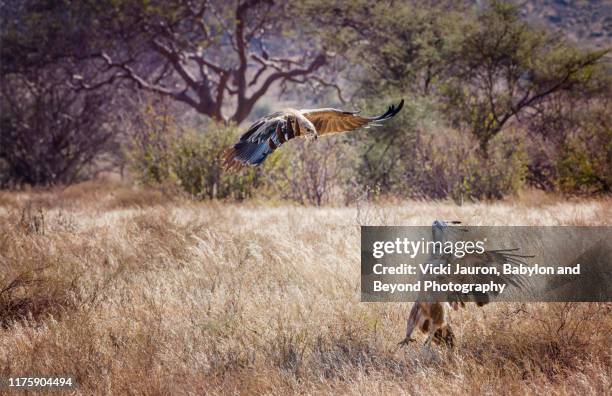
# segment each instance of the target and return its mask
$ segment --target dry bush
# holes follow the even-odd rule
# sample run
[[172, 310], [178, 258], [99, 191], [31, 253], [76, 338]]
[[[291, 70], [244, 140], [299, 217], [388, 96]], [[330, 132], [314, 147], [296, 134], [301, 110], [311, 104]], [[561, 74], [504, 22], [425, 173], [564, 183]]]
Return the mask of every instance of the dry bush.
[[44, 231], [44, 215], [42, 209], [34, 209], [29, 203], [21, 213], [13, 212], [1, 218], [3, 224], [0, 230], [0, 326], [8, 327], [18, 322], [39, 322], [50, 317], [59, 317], [74, 306], [73, 300], [78, 274], [71, 273], [72, 267], [69, 262], [60, 262], [56, 252], [48, 252], [46, 244], [49, 240]]
[[173, 201], [173, 197], [159, 190], [142, 189], [130, 188], [126, 188], [115, 191], [112, 198], [107, 203], [107, 209], [115, 209], [153, 206], [167, 204]]
[[48, 186], [62, 184], [70, 184], [93, 176], [90, 167], [98, 160], [111, 151], [116, 133], [115, 128], [109, 127], [111, 110], [109, 106], [110, 90], [76, 90], [65, 84], [66, 79], [70, 78], [60, 65], [50, 65], [26, 72], [7, 72], [3, 69], [0, 87], [0, 104], [2, 111], [0, 122], [0, 185], [4, 188], [25, 186]]
[[354, 173], [356, 165], [356, 151], [343, 136], [325, 138], [314, 142], [304, 141], [297, 141], [287, 147], [273, 158], [268, 167], [272, 169], [269, 173], [268, 182], [265, 186], [270, 197], [275, 197], [285, 200], [291, 200], [303, 205], [313, 205], [320, 206], [326, 204], [336, 205], [345, 203], [351, 197], [351, 181], [354, 177]]
[[479, 153], [476, 141], [455, 130], [448, 129], [429, 134], [418, 134], [415, 144], [416, 148], [408, 169], [404, 171], [404, 185], [411, 190], [409, 195], [437, 199], [451, 198], [458, 202], [492, 199], [499, 199], [516, 194], [523, 185], [527, 169], [526, 157], [521, 137], [516, 134], [508, 136], [498, 136], [490, 142], [487, 159]]
[[[31, 374], [73, 374], [78, 384], [77, 394], [109, 393], [272, 394], [506, 393], [603, 394], [612, 386], [610, 343], [612, 324], [610, 304], [531, 304], [501, 303], [456, 312], [452, 319], [458, 342], [454, 351], [437, 348], [430, 354], [417, 346], [398, 351], [396, 344], [401, 339], [410, 304], [367, 304], [359, 302], [359, 224], [427, 224], [436, 218], [458, 218], [470, 224], [523, 224], [528, 225], [605, 224], [612, 215], [610, 200], [541, 203], [501, 202], [494, 205], [411, 202], [369, 205], [367, 215], [358, 216], [358, 208], [269, 207], [252, 204], [231, 205], [177, 200], [150, 205], [116, 203], [120, 188], [116, 186], [105, 194], [83, 192], [68, 209], [61, 204], [62, 193], [46, 193], [45, 234], [28, 233], [19, 228], [20, 210], [0, 211], [0, 313], [0, 364], [3, 376]], [[35, 202], [37, 194], [29, 192], [27, 198]], [[26, 192], [13, 196], [21, 203]]]

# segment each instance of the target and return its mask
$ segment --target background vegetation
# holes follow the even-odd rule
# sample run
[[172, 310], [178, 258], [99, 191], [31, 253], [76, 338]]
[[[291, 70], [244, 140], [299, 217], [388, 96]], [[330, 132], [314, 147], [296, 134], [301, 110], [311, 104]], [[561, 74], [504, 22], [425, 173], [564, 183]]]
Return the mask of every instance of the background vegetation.
[[[102, 172], [120, 173], [125, 180], [158, 187], [170, 194], [183, 193], [197, 199], [246, 199], [291, 200], [305, 204], [346, 204], [373, 190], [380, 196], [465, 200], [496, 199], [515, 194], [525, 186], [569, 194], [608, 194], [612, 187], [611, 70], [605, 42], [610, 33], [606, 21], [592, 22], [597, 36], [569, 34], [572, 23], [559, 24], [559, 18], [541, 19], [543, 2], [528, 2], [519, 7], [504, 1], [474, 2], [323, 2], [312, 0], [297, 4], [269, 1], [238, 2], [227, 8], [216, 2], [154, 1], [73, 2], [9, 1], [2, 5], [2, 60], [1, 77], [0, 187], [65, 185], [95, 177]], [[285, 105], [300, 107], [335, 105], [375, 113], [400, 97], [408, 102], [402, 114], [382, 127], [308, 144], [292, 142], [277, 152], [261, 169], [250, 169], [236, 175], [221, 172], [218, 154], [233, 142], [249, 121]], [[597, 5], [576, 7], [566, 18], [588, 17], [600, 11]], [[549, 27], [563, 27], [563, 35]]]

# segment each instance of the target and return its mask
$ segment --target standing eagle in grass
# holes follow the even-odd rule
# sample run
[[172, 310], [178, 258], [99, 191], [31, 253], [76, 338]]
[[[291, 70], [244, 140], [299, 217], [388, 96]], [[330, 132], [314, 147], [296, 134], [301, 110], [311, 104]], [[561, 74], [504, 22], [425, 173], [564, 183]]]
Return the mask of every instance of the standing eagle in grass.
[[[406, 337], [398, 344], [403, 346], [415, 341], [412, 337], [413, 331], [417, 328], [428, 335], [424, 345], [430, 348], [432, 341], [454, 347], [454, 334], [450, 325], [450, 310], [465, 306], [466, 302], [474, 301], [479, 307], [486, 304], [499, 292], [481, 293], [449, 293], [444, 296], [436, 295], [432, 292], [426, 292], [422, 291], [413, 305], [407, 321]], [[451, 253], [433, 252], [427, 262], [437, 264], [476, 268], [496, 268], [501, 275], [489, 274], [488, 270], [481, 275], [460, 275], [455, 273], [436, 275], [422, 275], [422, 279], [435, 280], [441, 283], [475, 284], [479, 283], [500, 282], [521, 289], [526, 286], [526, 276], [520, 275], [504, 274], [501, 268], [504, 264], [515, 266], [528, 265], [525, 259], [535, 256], [516, 254], [517, 248], [510, 249], [486, 250], [481, 253], [470, 253], [460, 257], [456, 257]], [[451, 233], [468, 232], [466, 228], [450, 226], [462, 223], [458, 221], [445, 221], [435, 220], [432, 225], [432, 241], [444, 243], [449, 240], [457, 240]]]
[[228, 170], [240, 168], [247, 165], [255, 166], [259, 165], [275, 150], [287, 141], [297, 137], [303, 137], [315, 139], [320, 135], [325, 135], [351, 131], [363, 127], [380, 126], [379, 122], [389, 119], [396, 115], [402, 108], [404, 102], [402, 99], [398, 105], [391, 105], [385, 113], [379, 116], [371, 117], [358, 116], [358, 112], [337, 110], [332, 108], [310, 109], [301, 110], [289, 109], [271, 114], [260, 119], [253, 123], [234, 146], [226, 150], [223, 155], [223, 165]]

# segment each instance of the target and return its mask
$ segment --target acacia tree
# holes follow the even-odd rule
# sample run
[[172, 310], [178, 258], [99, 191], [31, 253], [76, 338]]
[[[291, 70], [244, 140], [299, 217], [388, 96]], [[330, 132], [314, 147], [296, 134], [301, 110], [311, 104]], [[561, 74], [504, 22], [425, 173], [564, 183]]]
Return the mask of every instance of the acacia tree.
[[242, 122], [274, 84], [307, 83], [330, 85], [316, 75], [327, 62], [326, 54], [317, 47], [316, 40], [300, 38], [301, 26], [288, 3], [269, 0], [202, 1], [190, 0], [169, 1], [134, 1], [90, 2], [88, 15], [92, 15], [90, 31], [97, 33], [88, 44], [89, 48], [85, 57], [91, 60], [95, 73], [89, 76], [77, 75], [76, 81], [80, 87], [92, 89], [118, 79], [134, 81], [139, 88], [173, 98], [218, 121]]
[[468, 129], [479, 143], [481, 153], [486, 159], [490, 141], [503, 130], [508, 123], [540, 105], [557, 92], [571, 90], [587, 83], [596, 71], [606, 51], [582, 51], [531, 27], [520, 19], [517, 7], [501, 1], [492, 1], [486, 10], [478, 15], [474, 23], [465, 27], [464, 36], [449, 56], [449, 65], [445, 93], [446, 110], [457, 126]]
[[349, 2], [340, 0], [306, 0], [296, 7], [319, 27], [318, 33], [327, 45], [339, 54], [351, 68], [350, 78], [353, 83], [359, 83], [361, 95], [379, 96], [394, 91], [408, 91], [417, 95], [426, 95], [430, 94], [446, 65], [444, 57], [451, 35], [461, 30], [459, 26], [468, 11], [466, 6], [460, 2], [436, 1], [432, 0], [388, 1], [373, 2], [365, 0], [357, 0]]

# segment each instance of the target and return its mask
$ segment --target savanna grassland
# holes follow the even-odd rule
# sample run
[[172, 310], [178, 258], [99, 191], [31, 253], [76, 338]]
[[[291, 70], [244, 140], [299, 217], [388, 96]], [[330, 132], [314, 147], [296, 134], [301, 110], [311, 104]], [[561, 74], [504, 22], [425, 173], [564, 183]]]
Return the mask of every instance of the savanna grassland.
[[359, 303], [360, 224], [425, 225], [436, 219], [459, 219], [474, 225], [609, 225], [612, 218], [611, 199], [570, 201], [535, 193], [504, 202], [458, 205], [448, 202], [367, 203], [352, 207], [303, 207], [286, 204], [195, 202], [165, 196], [157, 192], [89, 182], [57, 191], [0, 193], [0, 376], [72, 374], [78, 383], [76, 394], [203, 394], [297, 394], [339, 393], [343, 394], [452, 393], [606, 394], [612, 386], [612, 308], [610, 304], [542, 304], [496, 303], [480, 309], [470, 306], [452, 314], [458, 344], [452, 352], [436, 346], [429, 354], [417, 344], [398, 350], [410, 304]]

